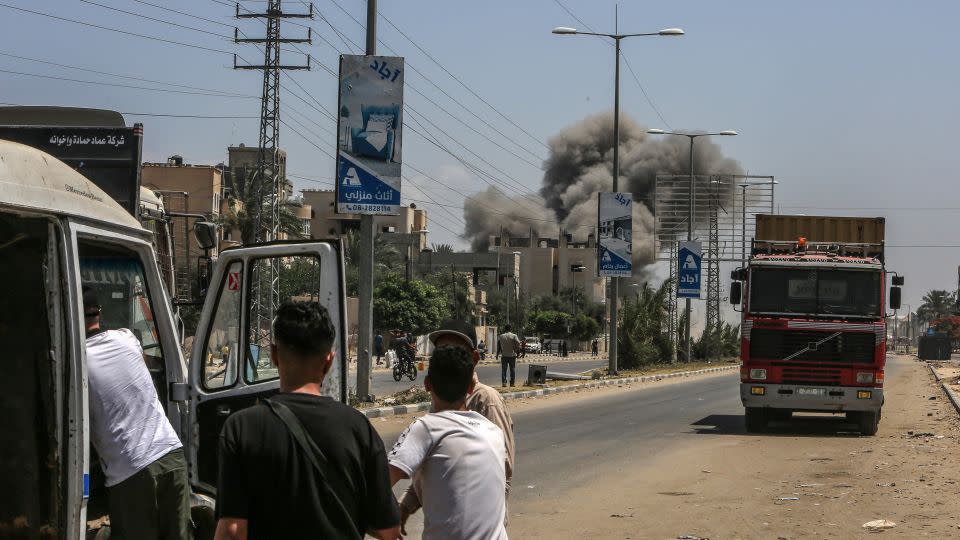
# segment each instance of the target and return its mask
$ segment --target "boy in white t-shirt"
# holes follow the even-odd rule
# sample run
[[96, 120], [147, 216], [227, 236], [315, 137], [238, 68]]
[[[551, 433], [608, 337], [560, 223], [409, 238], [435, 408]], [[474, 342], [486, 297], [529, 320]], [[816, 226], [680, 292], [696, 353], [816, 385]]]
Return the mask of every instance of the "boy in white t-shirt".
[[500, 428], [478, 413], [465, 410], [466, 399], [473, 387], [473, 359], [462, 347], [442, 346], [434, 351], [424, 383], [431, 395], [434, 411], [416, 420], [401, 435], [388, 457], [392, 484], [416, 474], [420, 477], [417, 494], [424, 507], [424, 539], [473, 540], [507, 540], [504, 524], [505, 510], [505, 449], [504, 436]]

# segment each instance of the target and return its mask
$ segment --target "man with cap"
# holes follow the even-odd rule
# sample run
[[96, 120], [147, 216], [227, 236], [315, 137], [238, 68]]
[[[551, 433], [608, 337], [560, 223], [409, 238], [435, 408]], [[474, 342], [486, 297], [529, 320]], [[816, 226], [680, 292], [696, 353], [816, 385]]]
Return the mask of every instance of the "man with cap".
[[[439, 329], [428, 335], [429, 339], [435, 348], [446, 346], [454, 346], [463, 348], [472, 356], [474, 365], [473, 380], [473, 391], [469, 395], [466, 402], [466, 410], [477, 412], [499, 427], [503, 432], [506, 449], [505, 471], [506, 479], [506, 496], [510, 491], [515, 453], [512, 417], [506, 409], [505, 402], [497, 390], [479, 381], [476, 372], [476, 366], [480, 360], [475, 327], [462, 321], [448, 320], [441, 324]], [[405, 525], [407, 518], [422, 506], [417, 493], [416, 484], [419, 479], [415, 476], [400, 501], [401, 517], [401, 526]]]
[[100, 323], [101, 307], [94, 288], [83, 286], [83, 297], [90, 418], [90, 438], [98, 454], [106, 480], [112, 536], [116, 538], [177, 540], [190, 538], [190, 490], [182, 444], [162, 408], [151, 376], [145, 363], [141, 344], [129, 329], [105, 330]]

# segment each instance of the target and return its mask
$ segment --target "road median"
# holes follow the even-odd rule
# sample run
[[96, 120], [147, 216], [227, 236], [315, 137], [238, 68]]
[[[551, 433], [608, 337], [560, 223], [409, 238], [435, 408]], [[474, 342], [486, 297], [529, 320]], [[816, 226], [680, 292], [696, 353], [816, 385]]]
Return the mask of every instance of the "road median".
[[[581, 383], [501, 393], [504, 400], [511, 400], [550, 395], [585, 389], [599, 388], [634, 383], [656, 382], [662, 380], [694, 376], [735, 370], [739, 368], [739, 364], [728, 364], [719, 366], [693, 370], [615, 378], [585, 381]], [[369, 418], [376, 418], [424, 412], [428, 411], [430, 407], [430, 401], [416, 403], [396, 405], [365, 409], [360, 410]]]

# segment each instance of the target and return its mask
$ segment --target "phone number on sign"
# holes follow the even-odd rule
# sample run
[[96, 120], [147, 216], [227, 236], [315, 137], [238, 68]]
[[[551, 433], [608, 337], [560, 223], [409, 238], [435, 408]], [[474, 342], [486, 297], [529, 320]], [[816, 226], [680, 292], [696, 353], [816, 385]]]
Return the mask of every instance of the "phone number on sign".
[[374, 205], [358, 204], [340, 203], [339, 208], [340, 212], [351, 213], [373, 213], [398, 214], [398, 207], [393, 205]]

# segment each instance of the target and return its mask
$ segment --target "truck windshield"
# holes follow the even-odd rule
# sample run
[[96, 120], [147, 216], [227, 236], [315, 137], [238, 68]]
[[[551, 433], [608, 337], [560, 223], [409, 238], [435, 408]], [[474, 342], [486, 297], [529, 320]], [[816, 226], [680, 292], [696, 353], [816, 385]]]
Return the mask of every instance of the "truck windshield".
[[872, 270], [803, 269], [756, 268], [751, 272], [750, 295], [750, 313], [789, 313], [837, 316], [880, 317], [880, 272]]

